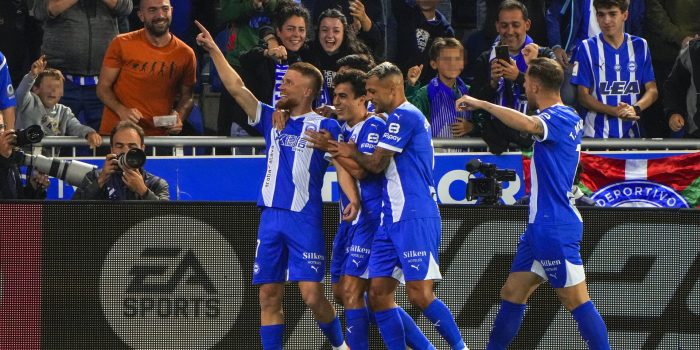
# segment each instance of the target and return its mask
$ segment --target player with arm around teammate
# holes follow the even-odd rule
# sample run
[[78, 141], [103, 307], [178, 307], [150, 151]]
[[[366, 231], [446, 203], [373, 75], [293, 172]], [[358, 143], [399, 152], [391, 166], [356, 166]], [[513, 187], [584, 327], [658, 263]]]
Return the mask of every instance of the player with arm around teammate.
[[[341, 325], [333, 307], [323, 293], [322, 281], [325, 274], [326, 259], [324, 238], [322, 230], [321, 191], [324, 176], [330, 156], [308, 146], [302, 135], [305, 130], [328, 130], [334, 139], [338, 139], [341, 130], [336, 120], [324, 118], [313, 112], [311, 105], [320, 90], [323, 78], [319, 70], [307, 63], [300, 62], [291, 65], [284, 77], [280, 87], [281, 97], [275, 107], [260, 102], [245, 86], [237, 72], [230, 67], [208, 31], [199, 23], [195, 22], [201, 32], [197, 37], [197, 43], [210, 53], [224, 85], [248, 116], [250, 124], [261, 132], [267, 144], [266, 169], [258, 205], [262, 208], [253, 273], [253, 284], [259, 285], [259, 298], [261, 310], [260, 336], [264, 350], [282, 350], [284, 323], [282, 308], [285, 281], [296, 281], [305, 304], [310, 308], [319, 326], [334, 349], [347, 349], [342, 333]], [[290, 111], [290, 119], [281, 131], [273, 126], [271, 117], [276, 107]], [[341, 178], [342, 167], [337, 167]], [[347, 180], [339, 180], [342, 186]]]
[[533, 150], [531, 170], [531, 197], [527, 230], [521, 235], [510, 273], [501, 291], [502, 302], [491, 332], [487, 350], [506, 349], [517, 333], [523, 318], [528, 298], [542, 282], [549, 281], [554, 288], [561, 302], [572, 314], [583, 338], [590, 349], [610, 349], [605, 324], [588, 295], [580, 249], [583, 227], [581, 217], [572, 202], [571, 190], [579, 160], [583, 123], [575, 110], [562, 104], [559, 93], [564, 71], [556, 61], [546, 58], [536, 58], [531, 61], [525, 77], [525, 88], [528, 100], [541, 112], [535, 116], [528, 116], [517, 111], [466, 96], [457, 100], [457, 109], [483, 109], [510, 127], [533, 135], [536, 141]]

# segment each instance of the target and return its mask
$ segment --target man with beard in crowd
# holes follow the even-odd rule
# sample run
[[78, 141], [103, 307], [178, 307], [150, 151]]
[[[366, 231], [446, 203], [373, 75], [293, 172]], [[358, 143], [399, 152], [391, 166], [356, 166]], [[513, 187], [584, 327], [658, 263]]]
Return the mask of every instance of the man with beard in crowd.
[[[182, 126], [193, 106], [193, 89], [196, 79], [196, 61], [194, 51], [185, 43], [169, 32], [173, 9], [169, 0], [141, 0], [138, 14], [144, 25], [143, 29], [117, 36], [107, 49], [97, 87], [97, 94], [105, 105], [100, 131], [105, 136], [121, 121], [128, 120], [144, 128], [146, 136], [156, 136], [181, 133]], [[157, 118], [174, 114], [175, 118]]]

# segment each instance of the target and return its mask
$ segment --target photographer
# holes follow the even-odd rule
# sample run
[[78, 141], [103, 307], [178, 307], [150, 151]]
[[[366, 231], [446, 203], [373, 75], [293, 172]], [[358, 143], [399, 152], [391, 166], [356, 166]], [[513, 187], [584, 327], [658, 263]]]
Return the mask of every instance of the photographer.
[[12, 157], [14, 151], [13, 149], [16, 143], [16, 135], [14, 130], [5, 131], [5, 126], [2, 112], [0, 115], [0, 200], [7, 199], [44, 199], [46, 196], [46, 189], [49, 184], [48, 176], [35, 172], [25, 186], [21, 181], [19, 168]]
[[169, 187], [165, 180], [149, 173], [140, 167], [135, 169], [127, 166], [120, 167], [118, 157], [125, 157], [127, 152], [132, 149], [145, 150], [143, 129], [130, 121], [121, 121], [113, 129], [111, 133], [111, 146], [112, 154], [108, 154], [102, 169], [92, 171], [86, 175], [82, 183], [73, 195], [72, 199], [103, 200], [169, 200]]

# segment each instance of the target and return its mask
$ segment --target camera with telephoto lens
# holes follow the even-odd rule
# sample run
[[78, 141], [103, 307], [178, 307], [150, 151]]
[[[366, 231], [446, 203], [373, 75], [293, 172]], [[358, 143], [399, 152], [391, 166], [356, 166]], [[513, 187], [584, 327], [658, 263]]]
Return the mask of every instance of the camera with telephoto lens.
[[481, 173], [484, 177], [480, 178], [470, 178], [467, 185], [467, 199], [470, 200], [478, 199], [477, 204], [484, 205], [498, 205], [502, 194], [502, 186], [501, 182], [506, 181], [516, 181], [516, 174], [514, 170], [506, 169], [497, 169], [496, 164], [487, 163], [483, 163], [477, 157], [466, 164], [466, 170], [471, 174]]
[[142, 168], [146, 161], [146, 156], [145, 152], [141, 149], [137, 148], [133, 148], [128, 151], [117, 156], [117, 161], [119, 166], [121, 170], [132, 169], [137, 169]]
[[20, 147], [40, 142], [44, 138], [44, 133], [40, 125], [31, 125], [24, 129], [17, 130], [14, 132], [16, 136], [16, 141], [15, 146]]
[[45, 174], [62, 180], [72, 186], [80, 186], [86, 174], [97, 168], [93, 165], [75, 160], [67, 160], [47, 157], [40, 155], [33, 155], [25, 153], [20, 150], [15, 150], [12, 155], [15, 162], [21, 165], [32, 167]]

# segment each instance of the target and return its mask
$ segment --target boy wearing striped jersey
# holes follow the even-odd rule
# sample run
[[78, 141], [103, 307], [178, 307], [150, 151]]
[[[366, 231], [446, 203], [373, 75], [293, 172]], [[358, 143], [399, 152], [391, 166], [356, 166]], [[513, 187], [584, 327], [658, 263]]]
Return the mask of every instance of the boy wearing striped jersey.
[[[339, 138], [340, 128], [336, 120], [324, 118], [313, 112], [311, 106], [321, 87], [323, 79], [319, 70], [308, 63], [299, 62], [291, 65], [284, 77], [280, 88], [281, 96], [275, 107], [288, 110], [292, 117], [281, 130], [274, 127], [272, 121], [273, 107], [261, 102], [245, 87], [241, 78], [230, 66], [206, 29], [196, 22], [202, 33], [197, 36], [197, 43], [210, 53], [224, 85], [248, 116], [250, 124], [264, 135], [267, 147], [267, 167], [258, 204], [262, 209], [253, 272], [253, 283], [259, 285], [259, 297], [261, 309], [261, 324], [260, 333], [263, 349], [282, 350], [284, 322], [282, 310], [282, 299], [285, 281], [296, 281], [303, 300], [311, 310], [321, 329], [335, 349], [347, 349], [342, 333], [341, 325], [333, 307], [323, 293], [322, 281], [324, 277], [326, 260], [324, 239], [322, 230], [321, 191], [324, 176], [330, 156], [308, 146], [303, 137], [305, 130], [327, 130], [335, 140]], [[352, 177], [341, 167], [337, 166], [339, 182], [344, 191], [352, 192], [354, 185]], [[354, 219], [354, 215], [349, 212], [349, 219]]]
[[387, 125], [373, 154], [362, 153], [352, 143], [330, 142], [329, 151], [336, 157], [352, 158], [364, 169], [374, 174], [384, 173], [383, 194], [382, 225], [375, 235], [369, 263], [370, 290], [369, 295], [370, 306], [374, 313], [382, 337], [389, 350], [399, 349], [404, 350], [407, 344], [407, 332], [400, 311], [395, 302], [394, 292], [400, 280], [405, 278], [407, 294], [411, 303], [419, 307], [453, 349], [466, 349], [465, 345], [450, 311], [433, 293], [433, 281], [442, 278], [437, 264], [441, 230], [440, 218], [436, 202], [433, 175], [433, 152], [430, 125], [425, 117], [416, 107], [406, 101], [402, 72], [395, 65], [385, 62], [368, 72], [366, 90], [378, 113], [388, 113]]
[[577, 98], [583, 108], [584, 130], [584, 137], [607, 138], [640, 138], [642, 133], [638, 121], [642, 111], [651, 106], [658, 96], [658, 92], [654, 77], [649, 48], [645, 40], [624, 32], [624, 25], [628, 15], [629, 0], [594, 0], [593, 4], [596, 10], [596, 18], [601, 30], [600, 34], [580, 43], [577, 51], [572, 76], [571, 83], [577, 86]]
[[572, 314], [587, 345], [592, 349], [610, 349], [605, 324], [588, 295], [580, 249], [582, 234], [581, 216], [573, 205], [571, 190], [579, 158], [583, 123], [573, 109], [562, 104], [559, 92], [564, 74], [560, 65], [554, 60], [546, 58], [535, 58], [529, 64], [524, 85], [528, 100], [540, 111], [538, 116], [528, 116], [517, 111], [465, 96], [457, 101], [457, 109], [484, 109], [510, 127], [533, 135], [536, 141], [533, 150], [531, 173], [532, 183], [528, 227], [521, 236], [510, 273], [501, 291], [502, 301], [489, 338], [488, 350], [506, 349], [517, 333], [523, 318], [528, 298], [541, 283], [549, 280], [563, 304]]

